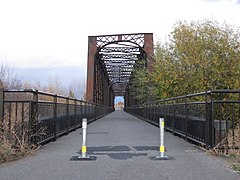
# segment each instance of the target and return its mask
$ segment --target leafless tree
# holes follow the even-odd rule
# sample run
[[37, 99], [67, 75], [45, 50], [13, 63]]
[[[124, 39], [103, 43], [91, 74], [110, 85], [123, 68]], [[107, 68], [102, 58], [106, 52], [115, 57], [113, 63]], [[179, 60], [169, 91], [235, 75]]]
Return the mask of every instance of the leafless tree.
[[82, 80], [72, 80], [69, 85], [69, 92], [72, 92], [74, 94], [75, 98], [80, 99], [84, 99], [85, 87], [85, 82]]
[[3, 63], [2, 63], [0, 67], [0, 81], [4, 82], [3, 83], [4, 88], [7, 89], [19, 89], [23, 87], [22, 84], [21, 80], [18, 77], [14, 71], [14, 68], [9, 66], [7, 63], [7, 62]]

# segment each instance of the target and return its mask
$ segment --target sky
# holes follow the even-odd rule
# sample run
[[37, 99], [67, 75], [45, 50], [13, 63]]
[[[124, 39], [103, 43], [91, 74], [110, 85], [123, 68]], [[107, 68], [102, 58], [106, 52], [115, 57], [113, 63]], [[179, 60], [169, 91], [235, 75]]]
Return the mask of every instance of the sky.
[[145, 33], [154, 33], [154, 41], [165, 41], [173, 26], [177, 21], [182, 20], [190, 21], [193, 20], [214, 19], [220, 22], [225, 22], [240, 27], [240, 0], [147, 0], [123, 0], [119, 1], [107, 0], [6, 0], [0, 0], [0, 64], [6, 62], [15, 68], [17, 75], [25, 81], [46, 83], [49, 76], [56, 76], [61, 79], [66, 84], [72, 80], [85, 81], [86, 77], [87, 61], [88, 36], [112, 34]]

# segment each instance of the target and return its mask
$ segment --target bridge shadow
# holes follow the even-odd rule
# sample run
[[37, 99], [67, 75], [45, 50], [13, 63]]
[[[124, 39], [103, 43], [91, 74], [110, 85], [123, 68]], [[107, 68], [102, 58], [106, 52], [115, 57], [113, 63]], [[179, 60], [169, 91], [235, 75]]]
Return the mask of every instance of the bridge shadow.
[[[87, 149], [88, 155], [99, 156], [103, 155], [107, 156], [112, 159], [120, 160], [124, 160], [131, 159], [134, 157], [145, 156], [149, 155], [146, 152], [147, 151], [158, 151], [160, 147], [156, 146], [137, 146], [131, 147], [124, 145], [121, 145], [117, 146], [104, 146], [92, 147], [88, 147], [88, 151]], [[145, 152], [141, 152], [141, 151], [146, 151]], [[80, 153], [79, 151], [78, 153]]]

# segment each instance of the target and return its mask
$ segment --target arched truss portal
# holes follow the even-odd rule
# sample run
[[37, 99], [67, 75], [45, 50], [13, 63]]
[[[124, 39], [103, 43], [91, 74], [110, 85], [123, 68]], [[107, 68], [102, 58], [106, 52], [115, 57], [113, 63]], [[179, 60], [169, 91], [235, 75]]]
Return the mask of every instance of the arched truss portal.
[[109, 83], [115, 96], [124, 96], [127, 83], [129, 82], [134, 66], [137, 60], [142, 59], [146, 59], [146, 55], [143, 49], [137, 44], [133, 43], [129, 41], [121, 42], [123, 41], [117, 41], [105, 45], [98, 50], [96, 56], [96, 57], [98, 61], [97, 63], [101, 63], [107, 76]]
[[88, 55], [87, 89], [86, 96], [87, 101], [96, 102], [94, 103], [113, 106], [114, 96], [121, 96], [129, 97], [127, 102], [131, 102], [130, 92], [126, 92], [126, 87], [129, 81], [135, 64], [138, 59], [145, 59], [147, 67], [150, 72], [151, 66], [153, 50], [153, 33], [140, 33], [138, 34], [123, 34], [115, 35], [93, 36], [89, 36]]

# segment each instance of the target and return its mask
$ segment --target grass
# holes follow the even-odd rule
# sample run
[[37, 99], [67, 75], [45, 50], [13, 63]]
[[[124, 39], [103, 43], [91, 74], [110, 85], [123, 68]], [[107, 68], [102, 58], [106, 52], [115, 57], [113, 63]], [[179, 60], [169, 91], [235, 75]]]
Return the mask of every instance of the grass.
[[209, 153], [215, 156], [218, 156], [229, 164], [230, 168], [240, 174], [240, 127], [238, 126], [235, 130], [234, 137], [230, 134], [218, 144], [213, 148], [207, 151]]
[[10, 128], [5, 124], [3, 123], [4, 124], [0, 124], [0, 163], [1, 163], [18, 160], [28, 155], [32, 154], [37, 150], [37, 146], [31, 143], [30, 138], [34, 136], [29, 134], [31, 134], [27, 125], [25, 126], [15, 125]]
[[220, 158], [226, 162], [232, 170], [233, 170], [240, 174], [240, 155], [238, 153], [234, 154], [212, 154], [211, 152], [211, 154], [216, 156]]
[[233, 165], [231, 166], [233, 170], [239, 173], [240, 175], [240, 163], [233, 163], [235, 164], [231, 164]]
[[33, 154], [36, 150], [37, 148], [31, 145], [27, 145], [24, 148], [20, 149], [16, 146], [12, 146], [14, 145], [7, 143], [9, 142], [1, 142], [0, 145], [0, 163], [4, 163], [6, 162], [18, 160], [28, 155]]

